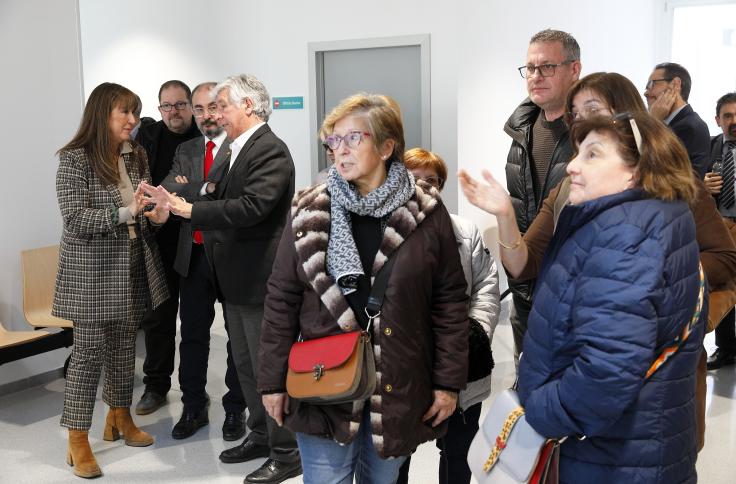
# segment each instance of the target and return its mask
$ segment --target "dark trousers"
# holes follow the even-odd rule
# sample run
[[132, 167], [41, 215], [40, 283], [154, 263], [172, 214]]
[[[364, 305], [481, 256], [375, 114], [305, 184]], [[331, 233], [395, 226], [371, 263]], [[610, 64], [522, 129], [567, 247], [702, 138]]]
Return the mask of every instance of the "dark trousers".
[[[473, 439], [478, 432], [482, 401], [464, 410], [458, 409], [448, 418], [448, 430], [445, 436], [437, 440], [436, 445], [440, 450], [439, 479], [439, 484], [469, 484], [471, 479], [471, 472], [467, 463], [467, 455]], [[397, 484], [407, 484], [410, 458], [407, 458], [400, 471]]]
[[723, 351], [733, 354], [736, 354], [736, 311], [733, 308], [724, 318], [715, 330], [715, 342], [717, 347]]
[[230, 328], [230, 340], [232, 344], [233, 355], [241, 387], [249, 411], [247, 426], [252, 431], [248, 434], [247, 439], [259, 444], [269, 445], [270, 449], [270, 458], [285, 462], [292, 462], [299, 459], [299, 454], [294, 434], [285, 427], [279, 427], [273, 419], [267, 415], [261, 397], [256, 387], [256, 378], [258, 367], [258, 355], [263, 314], [263, 304], [245, 305], [237, 305], [226, 301], [225, 305], [226, 319]]
[[166, 395], [171, 387], [171, 376], [174, 370], [176, 323], [179, 301], [179, 276], [173, 268], [174, 261], [176, 254], [176, 245], [159, 242], [159, 248], [170, 296], [166, 301], [154, 310], [147, 312], [141, 323], [145, 338], [146, 356], [143, 366], [145, 391], [152, 391], [161, 395]]
[[514, 353], [515, 361], [518, 371], [518, 359], [523, 350], [523, 341], [527, 330], [528, 320], [532, 305], [527, 299], [516, 294], [512, 293], [512, 302], [513, 304], [510, 316], [510, 320], [514, 342]]
[[[215, 315], [215, 306], [217, 295], [213, 275], [206, 256], [203, 245], [193, 243], [188, 275], [180, 278], [180, 315], [181, 325], [180, 330], [181, 340], [179, 348], [180, 361], [179, 366], [179, 381], [185, 413], [194, 413], [203, 409], [208, 399], [206, 391], [208, 361], [210, 349], [210, 331]], [[228, 390], [222, 398], [222, 403], [226, 412], [243, 413], [245, 404], [231, 352], [231, 346], [228, 336], [227, 349], [227, 367], [225, 375], [225, 382]], [[225, 327], [229, 334], [227, 319]]]

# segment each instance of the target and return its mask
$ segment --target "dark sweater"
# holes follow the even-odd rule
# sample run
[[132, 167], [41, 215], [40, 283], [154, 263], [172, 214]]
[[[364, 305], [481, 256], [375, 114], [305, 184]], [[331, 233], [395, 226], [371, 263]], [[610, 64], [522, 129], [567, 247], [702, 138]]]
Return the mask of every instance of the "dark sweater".
[[367, 304], [371, 289], [371, 272], [375, 258], [382, 240], [381, 218], [366, 216], [361, 216], [350, 212], [352, 232], [365, 274], [357, 278], [357, 290], [345, 296], [361, 327], [366, 328], [368, 324], [368, 319], [364, 310]]

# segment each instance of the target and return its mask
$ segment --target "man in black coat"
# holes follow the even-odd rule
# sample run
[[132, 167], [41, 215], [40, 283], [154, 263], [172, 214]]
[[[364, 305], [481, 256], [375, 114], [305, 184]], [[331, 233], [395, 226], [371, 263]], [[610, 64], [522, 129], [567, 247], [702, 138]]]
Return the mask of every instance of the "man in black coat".
[[[567, 32], [547, 29], [537, 33], [530, 39], [525, 66], [519, 67], [519, 72], [525, 80], [529, 96], [512, 114], [503, 129], [512, 139], [506, 166], [507, 187], [511, 196], [519, 229], [523, 234], [532, 223], [549, 191], [566, 176], [565, 168], [571, 157], [572, 151], [568, 129], [563, 120], [567, 93], [574, 82], [578, 80], [581, 68], [580, 57], [580, 48], [576, 40]], [[510, 280], [513, 302], [510, 319], [514, 338], [516, 362], [522, 350], [523, 339], [526, 332], [528, 315], [531, 308], [531, 290], [534, 281], [521, 283]], [[502, 250], [514, 250], [516, 241], [500, 241]]]
[[674, 63], [661, 63], [656, 66], [649, 77], [644, 94], [648, 104], [650, 112], [653, 116], [667, 124], [683, 143], [688, 153], [693, 168], [702, 181], [710, 163], [710, 135], [707, 125], [688, 103], [691, 86], [691, 79], [687, 70], [681, 65]]
[[[150, 414], [166, 403], [166, 396], [171, 386], [171, 376], [174, 369], [176, 326], [179, 298], [179, 277], [174, 268], [180, 224], [173, 216], [157, 231], [156, 236], [171, 297], [155, 310], [147, 313], [141, 324], [145, 336], [146, 356], [143, 367], [145, 391], [141, 399], [136, 406], [136, 413], [140, 415]], [[191, 91], [186, 84], [178, 80], [171, 80], [162, 84], [159, 91], [159, 110], [162, 120], [140, 129], [136, 140], [146, 149], [152, 181], [154, 185], [160, 184], [170, 171], [175, 153], [179, 144], [202, 135], [194, 122], [191, 104]]]
[[278, 244], [294, 194], [295, 170], [289, 149], [271, 130], [267, 123], [271, 112], [270, 97], [264, 85], [254, 75], [231, 76], [215, 87], [218, 123], [224, 128], [231, 140], [229, 165], [225, 167], [226, 172], [212, 194], [192, 204], [163, 192], [162, 188], [154, 189], [155, 195], [165, 197], [158, 203], [168, 203], [173, 214], [191, 219], [191, 228], [205, 232], [205, 247], [212, 263], [216, 281], [225, 305], [225, 312], [238, 377], [249, 412], [246, 424], [251, 430], [241, 445], [221, 452], [220, 461], [227, 463], [243, 462], [264, 457], [268, 458], [260, 468], [246, 476], [245, 482], [276, 483], [301, 474], [301, 461], [293, 433], [277, 424], [266, 412], [256, 385], [261, 326], [267, 281], [270, 275]]

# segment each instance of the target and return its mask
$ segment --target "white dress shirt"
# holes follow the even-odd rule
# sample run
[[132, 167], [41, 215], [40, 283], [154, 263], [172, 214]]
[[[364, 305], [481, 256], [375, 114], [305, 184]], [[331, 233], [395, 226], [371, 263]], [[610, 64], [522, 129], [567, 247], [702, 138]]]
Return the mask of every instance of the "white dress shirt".
[[231, 151], [230, 164], [229, 168], [231, 169], [234, 162], [237, 158], [240, 152], [249, 139], [258, 128], [265, 124], [265, 122], [260, 122], [249, 129], [233, 140], [230, 146]]

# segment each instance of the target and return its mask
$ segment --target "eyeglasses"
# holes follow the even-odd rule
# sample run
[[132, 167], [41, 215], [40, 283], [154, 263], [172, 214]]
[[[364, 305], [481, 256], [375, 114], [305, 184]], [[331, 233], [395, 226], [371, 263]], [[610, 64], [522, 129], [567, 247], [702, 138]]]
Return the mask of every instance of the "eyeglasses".
[[178, 111], [180, 111], [186, 108], [189, 104], [189, 102], [185, 101], [180, 101], [173, 104], [167, 103], [165, 103], [159, 106], [159, 110], [160, 109], [165, 112], [170, 112], [174, 107]]
[[[195, 117], [204, 117], [205, 114], [210, 115], [215, 115], [218, 110], [216, 104], [212, 103], [206, 107], [198, 106], [200, 105], [194, 107], [193, 110]], [[177, 109], [179, 109], [178, 107], [177, 105]]]
[[640, 131], [632, 114], [628, 112], [624, 112], [614, 115], [612, 118], [612, 122], [615, 124], [624, 121], [628, 121], [631, 128], [639, 156], [641, 156], [642, 139]]
[[599, 111], [603, 111], [607, 109], [596, 106], [585, 106], [582, 110], [575, 112], [571, 112], [567, 113], [570, 120], [572, 121], [576, 121], [589, 118], [597, 115]]
[[577, 60], [567, 60], [557, 64], [549, 64], [535, 65], [530, 64], [523, 66], [519, 67], [518, 70], [522, 78], [529, 78], [534, 76], [535, 72], [538, 72], [541, 77], [551, 77], [555, 75], [556, 69], [558, 67], [575, 62]]
[[645, 86], [646, 90], [650, 90], [655, 84], [657, 82], [670, 82], [674, 79], [672, 78], [661, 78], [657, 79], [652, 79], [647, 82]]
[[364, 136], [370, 137], [372, 135], [368, 132], [356, 131], [350, 131], [346, 135], [342, 136], [333, 134], [326, 137], [325, 142], [326, 146], [333, 151], [339, 148], [341, 141], [344, 141], [349, 148], [354, 149], [358, 147], [362, 141]]
[[417, 177], [417, 179], [422, 180], [438, 189], [438, 191], [443, 184], [445, 180], [443, 178], [435, 176], [430, 176], [428, 177]]

